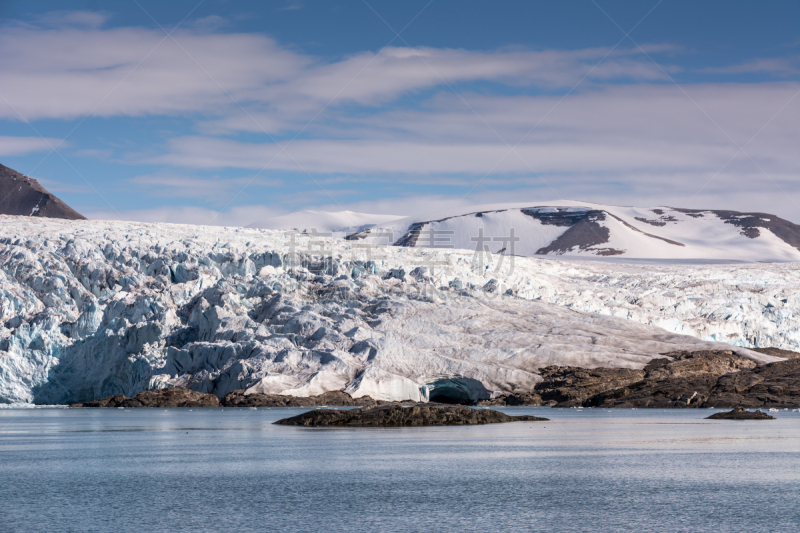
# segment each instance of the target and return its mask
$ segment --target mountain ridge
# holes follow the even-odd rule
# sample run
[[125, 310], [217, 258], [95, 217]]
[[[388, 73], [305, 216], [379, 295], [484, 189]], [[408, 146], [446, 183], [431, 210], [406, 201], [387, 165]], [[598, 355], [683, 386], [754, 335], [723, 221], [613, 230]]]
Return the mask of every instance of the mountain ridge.
[[349, 240], [387, 244], [385, 236], [391, 234], [394, 246], [437, 248], [456, 248], [529, 257], [556, 256], [592, 258], [615, 257], [639, 259], [693, 260], [698, 259], [745, 261], [800, 261], [800, 225], [767, 213], [657, 207], [647, 208], [608, 206], [584, 202], [560, 201], [535, 204], [497, 204], [470, 208], [470, 212], [446, 216], [419, 216], [400, 219], [387, 224], [378, 224], [344, 237]]
[[0, 214], [48, 218], [58, 218], [72, 220], [86, 220], [86, 218], [41, 186], [37, 180], [20, 173], [15, 170], [0, 164]]

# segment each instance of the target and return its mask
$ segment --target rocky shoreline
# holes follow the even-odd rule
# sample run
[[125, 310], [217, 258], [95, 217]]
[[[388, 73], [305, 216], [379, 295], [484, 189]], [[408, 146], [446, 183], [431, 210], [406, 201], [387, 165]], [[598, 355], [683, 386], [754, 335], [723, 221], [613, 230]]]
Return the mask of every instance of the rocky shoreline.
[[117, 407], [134, 408], [211, 407], [317, 407], [321, 406], [340, 407], [372, 407], [380, 405], [412, 402], [391, 402], [377, 401], [369, 397], [353, 398], [346, 393], [339, 391], [331, 391], [317, 396], [305, 397], [298, 397], [281, 395], [255, 394], [246, 395], [244, 390], [233, 391], [220, 398], [214, 395], [181, 388], [167, 388], [149, 391], [144, 391], [130, 398], [121, 394], [93, 401], [70, 404], [70, 407], [81, 408], [113, 408]]
[[141, 392], [133, 397], [128, 398], [121, 394], [83, 403], [70, 404], [70, 407], [103, 408], [148, 408], [203, 407], [220, 407], [220, 400], [215, 395], [179, 388], [168, 388]]
[[489, 409], [473, 409], [462, 405], [425, 403], [416, 403], [409, 405], [399, 405], [395, 404], [350, 410], [317, 409], [292, 417], [280, 420], [274, 423], [280, 425], [314, 427], [409, 427], [432, 426], [478, 425], [524, 421], [548, 421], [549, 419], [532, 416], [512, 416]]
[[529, 394], [509, 394], [478, 403], [487, 406], [544, 405], [556, 407], [648, 408], [709, 408], [759, 407], [792, 408], [800, 407], [800, 353], [765, 347], [756, 351], [787, 358], [787, 360], [761, 365], [727, 351], [672, 352], [652, 361], [642, 369], [597, 368], [591, 369], [551, 366], [538, 370], [543, 379]]
[[[589, 369], [574, 367], [549, 366], [539, 370], [542, 379], [531, 392], [508, 394], [479, 402], [477, 406], [536, 406], [624, 408], [795, 408], [800, 407], [800, 354], [768, 348], [758, 350], [790, 359], [763, 365], [727, 351], [670, 352], [663, 358], [653, 360], [642, 369], [599, 368]], [[235, 390], [222, 397], [180, 388], [167, 388], [142, 392], [129, 399], [121, 394], [93, 401], [72, 404], [71, 407], [369, 407], [413, 403], [376, 400], [368, 396], [354, 398], [342, 391], [330, 391], [317, 396], [303, 397], [258, 393], [246, 394], [244, 390]]]

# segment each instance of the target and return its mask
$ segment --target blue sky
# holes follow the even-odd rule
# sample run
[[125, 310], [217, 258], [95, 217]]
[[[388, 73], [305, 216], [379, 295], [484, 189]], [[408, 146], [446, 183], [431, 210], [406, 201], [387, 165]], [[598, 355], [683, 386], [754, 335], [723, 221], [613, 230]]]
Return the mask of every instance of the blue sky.
[[0, 162], [35, 178], [88, 217], [241, 225], [294, 210], [317, 209], [407, 214], [447, 205], [573, 199], [625, 205], [767, 210], [800, 223], [800, 2], [670, 1], [381, 2], [377, 0], [341, 2], [130, 1], [96, 2], [2, 2], [0, 10]]

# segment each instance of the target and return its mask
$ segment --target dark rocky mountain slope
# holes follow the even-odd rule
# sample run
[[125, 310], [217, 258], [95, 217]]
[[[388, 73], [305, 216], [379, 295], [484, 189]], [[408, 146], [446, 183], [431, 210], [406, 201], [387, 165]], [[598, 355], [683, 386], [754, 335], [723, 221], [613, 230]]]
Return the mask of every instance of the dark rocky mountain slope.
[[73, 220], [85, 220], [85, 217], [74, 210], [39, 184], [37, 180], [28, 177], [12, 169], [0, 164], [0, 214], [11, 215], [54, 218], [59, 218]]

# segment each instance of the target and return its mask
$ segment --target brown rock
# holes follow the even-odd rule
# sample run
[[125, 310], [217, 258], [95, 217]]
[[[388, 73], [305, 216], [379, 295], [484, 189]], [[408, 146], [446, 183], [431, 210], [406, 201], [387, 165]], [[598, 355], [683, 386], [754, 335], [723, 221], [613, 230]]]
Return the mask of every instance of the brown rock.
[[758, 364], [751, 360], [736, 355], [731, 351], [725, 350], [723, 351], [702, 351], [688, 352], [684, 351], [665, 353], [671, 359], [657, 359], [650, 362], [644, 369], [646, 374], [645, 379], [654, 380], [663, 380], [681, 378], [692, 378], [710, 375], [719, 376], [733, 372], [755, 368]]
[[116, 407], [120, 405], [126, 398], [123, 394], [119, 394], [117, 395], [108, 397], [98, 400], [83, 403], [73, 404], [69, 407], [90, 407], [97, 408], [112, 407]]
[[473, 409], [462, 405], [446, 404], [418, 403], [405, 406], [389, 405], [349, 410], [316, 409], [290, 418], [279, 420], [275, 424], [284, 425], [318, 427], [391, 427], [424, 426], [474, 425], [522, 421], [546, 421], [547, 419], [531, 416], [510, 416], [500, 412], [486, 409]]
[[705, 406], [712, 407], [800, 407], [800, 359], [796, 358], [757, 367], [747, 371], [720, 376]]
[[621, 388], [595, 395], [584, 402], [584, 406], [591, 407], [642, 408], [674, 408], [697, 407], [702, 406], [709, 396], [711, 388], [716, 384], [717, 376], [707, 375], [691, 379], [675, 378], [663, 380], [644, 380]]
[[752, 350], [763, 354], [775, 356], [790, 359], [800, 358], [800, 352], [797, 352], [770, 347], [764, 348], [753, 348]]
[[131, 398], [126, 398], [121, 394], [94, 401], [69, 405], [72, 407], [123, 407], [127, 408], [150, 407], [170, 408], [177, 407], [220, 407], [219, 399], [214, 395], [181, 388], [167, 388], [149, 391], [143, 391]]
[[800, 358], [759, 366], [753, 361], [737, 356], [730, 351], [699, 351], [695, 352], [677, 352], [666, 354], [669, 358], [653, 360], [646, 366], [644, 380], [592, 396], [584, 402], [584, 406], [633, 408], [646, 407], [660, 408], [673, 407], [792, 407], [800, 405]]
[[486, 400], [481, 401], [476, 404], [479, 406], [539, 406], [543, 405], [542, 399], [539, 395], [534, 393], [530, 394], [522, 393], [513, 393]]
[[740, 420], [766, 420], [770, 419], [774, 420], [775, 418], [761, 411], [748, 411], [738, 407], [728, 412], [722, 412], [713, 414], [705, 419], [717, 419]]
[[585, 400], [594, 395], [640, 381], [646, 375], [643, 370], [611, 368], [601, 368], [587, 369], [576, 367], [567, 367], [549, 366], [539, 370], [543, 380], [535, 386], [535, 392], [539, 394], [544, 404], [560, 407], [569, 407], [582, 405]]
[[226, 394], [221, 400], [221, 404], [226, 407], [305, 407], [328, 406], [375, 406], [386, 402], [374, 400], [368, 396], [357, 398], [353, 398], [347, 393], [340, 391], [330, 391], [317, 396], [305, 397], [298, 397], [282, 395], [275, 395], [255, 393], [245, 395], [245, 391], [240, 389]]

